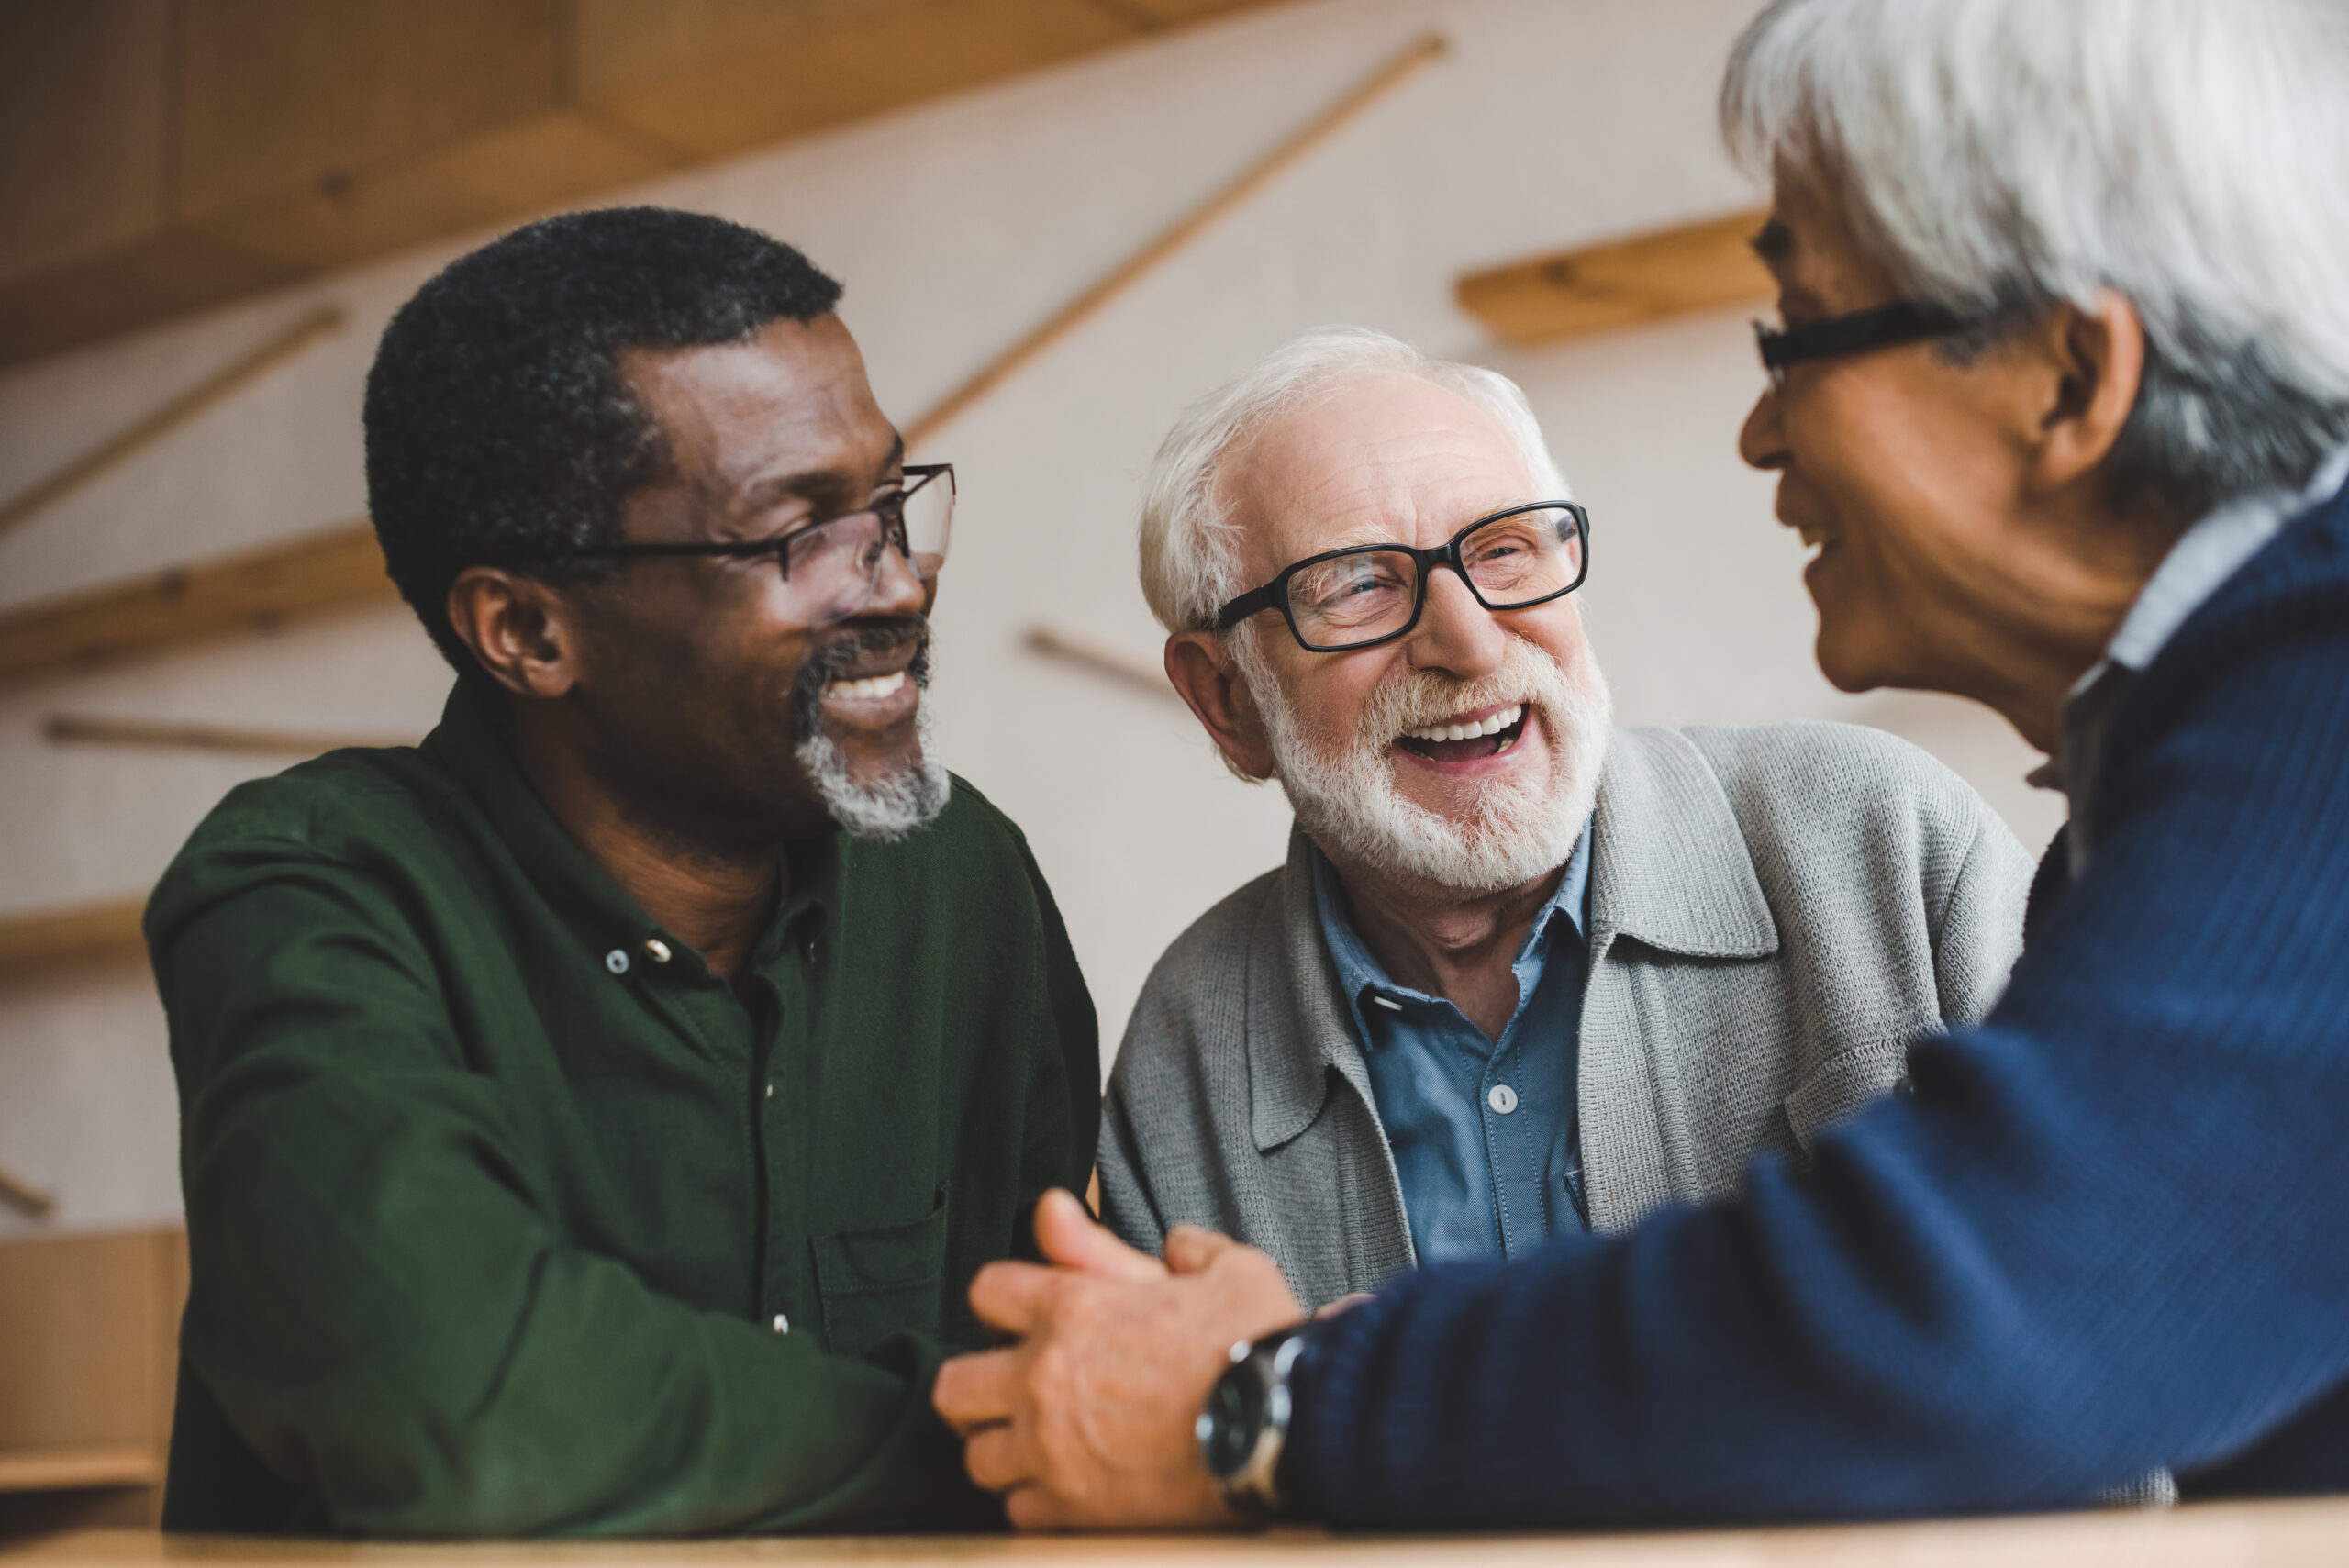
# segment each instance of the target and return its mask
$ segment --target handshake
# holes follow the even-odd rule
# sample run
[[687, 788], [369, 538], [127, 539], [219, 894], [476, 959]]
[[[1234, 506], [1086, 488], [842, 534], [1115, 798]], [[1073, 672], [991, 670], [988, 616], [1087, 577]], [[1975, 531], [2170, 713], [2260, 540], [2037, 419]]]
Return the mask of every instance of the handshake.
[[983, 1323], [1014, 1339], [1008, 1347], [948, 1360], [936, 1378], [932, 1402], [965, 1441], [965, 1469], [978, 1485], [1003, 1496], [1008, 1518], [1019, 1529], [1201, 1527], [1238, 1523], [1206, 1470], [1197, 1432], [1197, 1418], [1234, 1345], [1295, 1323], [1307, 1315], [1270, 1256], [1218, 1233], [1180, 1225], [1166, 1234], [1163, 1262], [1135, 1251], [1099, 1225], [1068, 1191], [1054, 1189], [1036, 1207], [1033, 1230], [1048, 1265], [1000, 1261], [980, 1270], [970, 1289], [970, 1304]]

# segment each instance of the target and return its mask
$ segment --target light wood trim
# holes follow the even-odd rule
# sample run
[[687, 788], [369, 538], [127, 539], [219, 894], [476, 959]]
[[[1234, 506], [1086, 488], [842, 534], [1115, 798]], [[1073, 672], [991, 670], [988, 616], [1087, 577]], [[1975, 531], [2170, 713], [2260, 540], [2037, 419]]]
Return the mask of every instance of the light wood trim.
[[993, 1568], [1019, 1561], [1086, 1568], [1131, 1563], [1140, 1568], [1238, 1568], [1254, 1564], [1324, 1568], [2065, 1568], [2126, 1563], [2131, 1568], [2310, 1568], [2340, 1563], [2349, 1531], [2349, 1498], [2316, 1498], [2194, 1504], [2173, 1508], [2100, 1508], [2051, 1516], [1623, 1531], [1334, 1534], [1315, 1529], [1180, 1534], [817, 1536], [784, 1540], [674, 1540], [629, 1542], [479, 1541], [452, 1546], [307, 1538], [240, 1539], [98, 1529], [55, 1535], [14, 1549], [10, 1568], [268, 1563], [273, 1568], [414, 1568], [462, 1563], [467, 1568], [534, 1568], [590, 1562], [616, 1568], [777, 1562], [797, 1568]]
[[1050, 623], [1037, 623], [1030, 628], [1023, 641], [1030, 650], [1043, 656], [1074, 664], [1161, 697], [1179, 702], [1181, 698], [1164, 674], [1163, 668], [1141, 657], [1081, 631]]
[[1768, 299], [1775, 285], [1748, 243], [1767, 215], [1758, 211], [1741, 212], [1558, 252], [1464, 275], [1454, 285], [1458, 304], [1505, 342], [1531, 345]]
[[0, 532], [5, 532], [193, 419], [279, 364], [340, 330], [348, 318], [340, 306], [326, 305], [310, 311], [261, 344], [67, 462], [0, 506]]
[[58, 713], [46, 718], [41, 732], [51, 741], [281, 756], [311, 757], [347, 748], [391, 748], [415, 745], [416, 737], [301, 732], [183, 722], [110, 718], [100, 716]]
[[914, 449], [1386, 95], [1448, 50], [1443, 36], [1432, 33], [1421, 37], [1385, 62], [1297, 130], [952, 391], [905, 428], [907, 448]]
[[0, 1202], [32, 1218], [43, 1218], [54, 1210], [56, 1200], [52, 1195], [0, 1166]]
[[362, 520], [232, 556], [171, 569], [114, 585], [0, 611], [0, 682], [177, 645], [195, 639], [256, 626], [266, 626], [348, 607], [395, 603], [397, 598], [370, 525]]
[[63, 1448], [46, 1451], [0, 1451], [0, 1493], [7, 1493], [158, 1485], [162, 1480], [163, 1463], [161, 1455], [146, 1446], [121, 1444]]
[[144, 951], [141, 923], [146, 900], [141, 896], [0, 916], [0, 982], [50, 971], [66, 964], [128, 956]]

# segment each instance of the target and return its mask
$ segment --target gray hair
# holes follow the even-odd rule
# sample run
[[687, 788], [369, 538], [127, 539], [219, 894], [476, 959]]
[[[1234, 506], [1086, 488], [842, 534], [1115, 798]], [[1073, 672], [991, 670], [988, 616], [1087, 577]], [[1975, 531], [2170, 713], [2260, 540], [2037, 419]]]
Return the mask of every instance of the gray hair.
[[1987, 321], [2020, 324], [2058, 301], [2087, 307], [2106, 287], [2132, 301], [2145, 325], [2148, 357], [2137, 404], [2106, 469], [2117, 501], [2174, 515], [2266, 487], [2298, 488], [2349, 435], [2349, 8], [2336, 0], [1776, 0], [1746, 29], [1731, 60], [1719, 103], [1724, 140], [1751, 173], [1797, 172], [1837, 195], [1862, 245], [1887, 266], [1907, 295]]
[[1273, 351], [1247, 373], [1186, 408], [1159, 448], [1148, 476], [1140, 532], [1141, 577], [1152, 612], [1169, 631], [1207, 629], [1220, 606], [1241, 593], [1234, 524], [1218, 484], [1224, 458], [1276, 416], [1353, 382], [1380, 373], [1403, 373], [1458, 394], [1493, 416], [1520, 452], [1544, 499], [1573, 499], [1521, 390], [1507, 377], [1484, 368], [1439, 361], [1385, 333], [1355, 327], [1326, 327], [1308, 332]]

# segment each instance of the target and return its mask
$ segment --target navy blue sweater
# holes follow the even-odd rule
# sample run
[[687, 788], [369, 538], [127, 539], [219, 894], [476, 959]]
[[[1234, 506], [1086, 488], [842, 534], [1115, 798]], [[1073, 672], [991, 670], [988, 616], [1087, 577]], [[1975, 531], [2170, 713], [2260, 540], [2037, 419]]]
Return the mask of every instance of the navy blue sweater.
[[1983, 1026], [1915, 1049], [1912, 1095], [1878, 1103], [1820, 1140], [1810, 1168], [1763, 1158], [1736, 1202], [1665, 1210], [1620, 1238], [1564, 1240], [1529, 1261], [1423, 1269], [1321, 1330], [1303, 1367], [1284, 1483], [1306, 1516], [1341, 1523], [1454, 1526], [1887, 1515], [2063, 1507], [2166, 1465], [2194, 1492], [2349, 1490], [2349, 491], [2288, 526], [2188, 621], [2134, 684], [2108, 733], [2092, 866], [2048, 908], [2002, 1002]]

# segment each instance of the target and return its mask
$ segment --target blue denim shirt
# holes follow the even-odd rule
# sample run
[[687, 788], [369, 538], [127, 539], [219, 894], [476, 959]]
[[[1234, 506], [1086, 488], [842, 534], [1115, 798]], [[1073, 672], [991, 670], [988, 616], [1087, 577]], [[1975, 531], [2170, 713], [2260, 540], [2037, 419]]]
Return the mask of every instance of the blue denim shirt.
[[1537, 914], [1513, 965], [1520, 993], [1516, 1011], [1496, 1042], [1450, 1002], [1399, 986], [1387, 976], [1353, 928], [1337, 873], [1315, 847], [1310, 855], [1319, 923], [1364, 1046], [1375, 1104], [1397, 1164], [1408, 1218], [1420, 1262], [1523, 1256], [1558, 1230], [1586, 1228], [1576, 1117], [1578, 1033], [1587, 962], [1586, 931], [1591, 828], [1586, 825], [1555, 893]]

